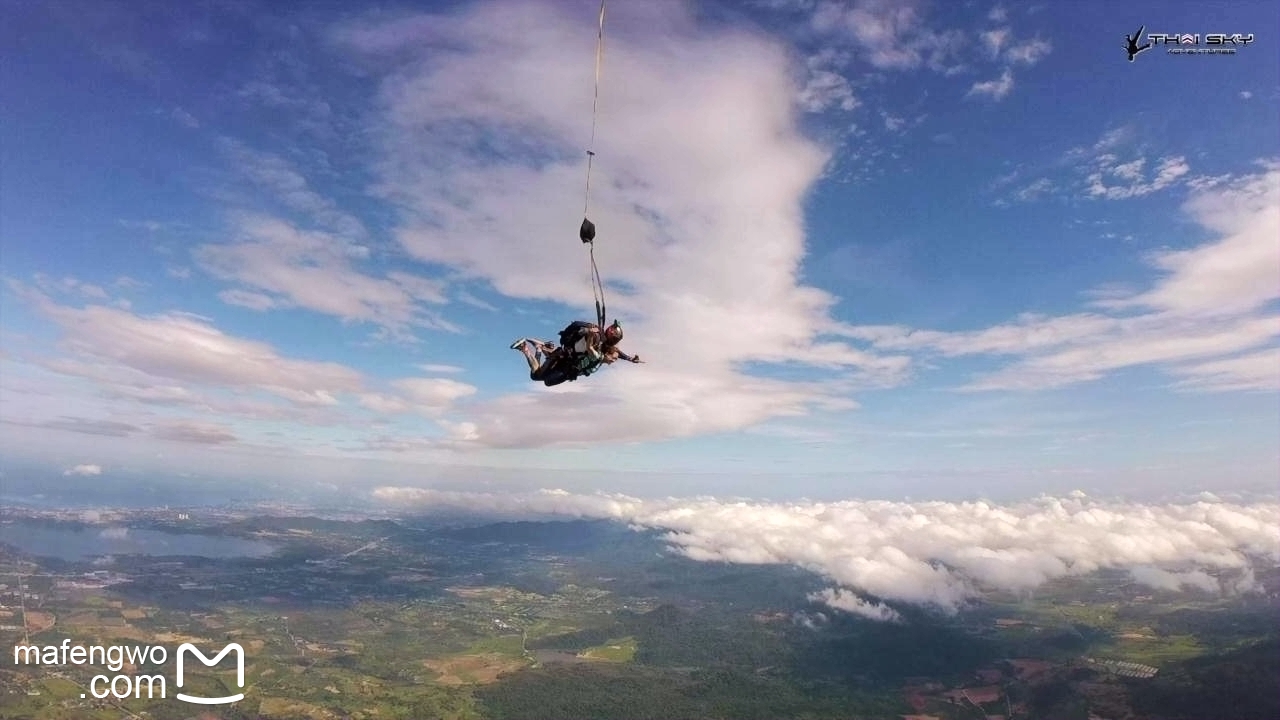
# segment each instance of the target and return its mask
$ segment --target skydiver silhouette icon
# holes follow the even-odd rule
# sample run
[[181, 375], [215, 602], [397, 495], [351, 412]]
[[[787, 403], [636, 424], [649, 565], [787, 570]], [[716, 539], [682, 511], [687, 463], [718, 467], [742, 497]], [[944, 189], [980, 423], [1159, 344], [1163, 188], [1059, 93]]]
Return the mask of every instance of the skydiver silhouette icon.
[[1126, 42], [1127, 40], [1126, 50], [1128, 54], [1128, 61], [1133, 63], [1137, 54], [1150, 48], [1151, 43], [1149, 42], [1140, 46], [1136, 43], [1141, 39], [1145, 25], [1140, 27], [1138, 31], [1132, 36], [1126, 35]]

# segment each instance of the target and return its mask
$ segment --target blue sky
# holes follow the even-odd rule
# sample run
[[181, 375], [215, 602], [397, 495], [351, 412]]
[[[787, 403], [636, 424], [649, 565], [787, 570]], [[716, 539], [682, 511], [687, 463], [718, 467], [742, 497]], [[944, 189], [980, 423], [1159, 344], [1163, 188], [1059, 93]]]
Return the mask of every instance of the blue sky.
[[[143, 8], [123, 1], [5, 7], [0, 236], [4, 280], [0, 412], [6, 473], [38, 467], [75, 483], [134, 477], [349, 484], [376, 475], [409, 485], [531, 487], [787, 496], [1026, 494], [1079, 487], [1190, 490], [1274, 486], [1279, 445], [1280, 90], [1273, 2], [1170, 7], [1165, 3], [816, 2], [765, 0], [755, 3], [614, 3], [609, 6], [591, 210], [610, 307], [629, 331], [623, 347], [646, 359], [552, 390], [533, 384], [510, 342], [521, 335], [550, 337], [569, 320], [591, 316], [586, 249], [577, 241], [591, 110], [596, 2], [367, 4], [337, 13], [250, 2]], [[1147, 32], [1254, 33], [1256, 40], [1232, 56], [1172, 55], [1159, 46], [1126, 63], [1123, 37], [1145, 24]]]

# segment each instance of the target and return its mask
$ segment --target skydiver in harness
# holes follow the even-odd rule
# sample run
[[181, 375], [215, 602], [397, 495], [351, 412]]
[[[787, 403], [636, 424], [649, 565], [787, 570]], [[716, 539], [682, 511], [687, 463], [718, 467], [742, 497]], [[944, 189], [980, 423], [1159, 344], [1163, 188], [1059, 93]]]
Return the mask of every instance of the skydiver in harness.
[[560, 347], [546, 341], [522, 338], [514, 342], [510, 347], [521, 352], [529, 363], [531, 380], [551, 386], [592, 374], [603, 364], [611, 364], [619, 359], [635, 363], [641, 362], [639, 357], [626, 354], [617, 347], [623, 336], [621, 324], [616, 320], [608, 327], [604, 327], [607, 311], [604, 300], [604, 286], [597, 268], [594, 253], [595, 225], [586, 217], [590, 204], [591, 174], [595, 140], [604, 34], [605, 4], [601, 1], [596, 52], [595, 97], [592, 108], [591, 142], [587, 150], [586, 187], [584, 203], [584, 217], [579, 230], [579, 239], [588, 246], [597, 317], [597, 322], [575, 321], [560, 332]]
[[530, 368], [530, 379], [551, 386], [592, 374], [603, 364], [611, 364], [619, 359], [635, 363], [641, 362], [639, 356], [628, 355], [617, 347], [624, 335], [619, 321], [616, 320], [602, 331], [598, 325], [584, 321], [574, 321], [560, 332], [560, 347], [548, 342], [522, 338], [512, 343], [511, 348], [519, 351], [525, 356]]

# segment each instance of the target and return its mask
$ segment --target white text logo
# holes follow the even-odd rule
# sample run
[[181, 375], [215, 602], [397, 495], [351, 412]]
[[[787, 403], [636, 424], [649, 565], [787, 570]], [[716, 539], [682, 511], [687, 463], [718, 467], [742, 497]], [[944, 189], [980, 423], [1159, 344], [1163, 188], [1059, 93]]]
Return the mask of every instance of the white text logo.
[[[190, 643], [185, 643], [179, 646], [176, 655], [176, 687], [182, 689], [184, 680], [184, 654], [189, 652], [199, 658], [200, 662], [208, 667], [216, 666], [225, 656], [234, 651], [237, 665], [237, 686], [243, 690], [244, 684], [244, 655], [243, 648], [237, 643], [230, 643], [211, 659], [205, 656], [200, 650]], [[191, 703], [208, 705], [233, 703], [245, 698], [242, 692], [235, 695], [218, 698], [206, 698], [187, 695], [180, 692], [175, 696], [180, 700]]]

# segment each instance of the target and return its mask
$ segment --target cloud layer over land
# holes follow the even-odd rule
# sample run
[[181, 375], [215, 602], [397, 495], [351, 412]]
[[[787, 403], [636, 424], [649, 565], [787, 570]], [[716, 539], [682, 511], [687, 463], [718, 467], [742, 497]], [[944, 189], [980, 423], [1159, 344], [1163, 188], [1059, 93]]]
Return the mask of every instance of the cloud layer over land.
[[1137, 582], [1165, 589], [1188, 586], [1229, 594], [1253, 589], [1253, 561], [1280, 562], [1280, 502], [1237, 504], [1210, 498], [1191, 503], [1150, 505], [1092, 500], [1080, 494], [1007, 505], [985, 503], [854, 501], [822, 503], [761, 503], [708, 498], [644, 500], [618, 495], [577, 495], [559, 491], [505, 495], [433, 491], [419, 488], [381, 487], [374, 497], [407, 511], [464, 510], [507, 518], [549, 516], [611, 519], [665, 532], [664, 539], [681, 554], [699, 561], [759, 564], [789, 563], [808, 568], [829, 579], [835, 586], [818, 598], [832, 606], [879, 619], [893, 619], [897, 614], [882, 602], [921, 605], [952, 613], [986, 590], [1029, 591], [1052, 579], [1108, 568], [1130, 569]]

